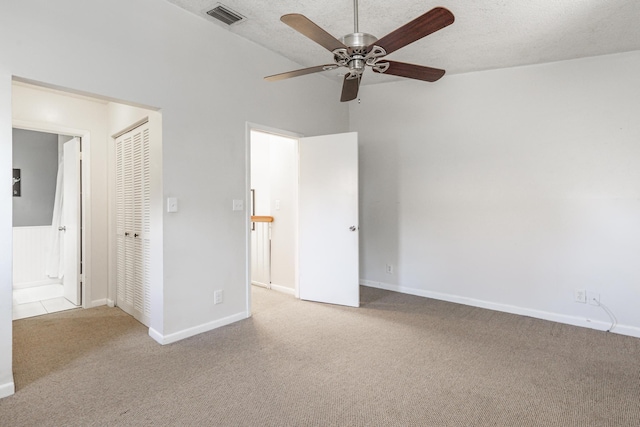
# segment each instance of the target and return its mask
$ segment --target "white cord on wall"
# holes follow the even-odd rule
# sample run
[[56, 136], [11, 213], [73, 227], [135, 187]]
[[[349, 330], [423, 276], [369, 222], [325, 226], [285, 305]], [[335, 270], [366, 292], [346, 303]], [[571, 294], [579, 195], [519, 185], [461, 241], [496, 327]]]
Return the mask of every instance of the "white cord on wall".
[[598, 301], [597, 297], [592, 299], [594, 301], [596, 305], [600, 307], [607, 313], [610, 318], [612, 322], [611, 326], [610, 327], [606, 332], [611, 332], [617, 324], [617, 320], [611, 310], [599, 301]]

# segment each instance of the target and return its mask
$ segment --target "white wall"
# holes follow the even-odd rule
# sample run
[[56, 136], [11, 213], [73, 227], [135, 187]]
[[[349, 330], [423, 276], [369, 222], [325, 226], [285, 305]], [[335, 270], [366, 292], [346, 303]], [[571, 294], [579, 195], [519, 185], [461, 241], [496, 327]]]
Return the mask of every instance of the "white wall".
[[272, 270], [271, 279], [273, 288], [293, 293], [295, 289], [296, 277], [297, 236], [298, 216], [297, 186], [298, 180], [298, 153], [297, 149], [298, 143], [296, 139], [272, 135], [270, 147], [271, 183], [271, 214], [274, 218], [272, 225]]
[[[640, 244], [640, 94], [640, 51], [622, 54], [540, 65], [450, 76], [432, 84], [410, 81], [363, 87], [361, 104], [351, 103], [351, 128], [360, 134], [362, 278], [370, 285], [606, 330], [612, 322], [601, 308], [574, 302], [574, 289], [595, 290], [619, 320], [615, 332], [640, 336], [640, 269], [636, 268]], [[396, 266], [393, 275], [385, 272], [387, 262]]]
[[[246, 122], [258, 123], [307, 135], [343, 132], [348, 129], [348, 107], [337, 102], [341, 85], [316, 75], [275, 83], [264, 82], [263, 76], [298, 68], [296, 64], [236, 36], [218, 26], [165, 2], [156, 0], [113, 0], [99, 5], [81, 0], [26, 0], [18, 2], [1, 2], [0, 14], [0, 172], [9, 183], [11, 151], [10, 78], [15, 76], [138, 104], [161, 108], [163, 130], [162, 175], [163, 197], [172, 196], [180, 200], [180, 213], [163, 215], [163, 319], [155, 338], [163, 342], [170, 342], [243, 318], [247, 314], [246, 281], [246, 212], [232, 212], [232, 199], [245, 199]], [[0, 210], [0, 341], [3, 349], [11, 349], [11, 226], [10, 199], [0, 191], [4, 208]], [[0, 356], [0, 390], [11, 381], [11, 351], [3, 351]], [[224, 290], [224, 303], [213, 306], [213, 291]], [[108, 172], [92, 166], [92, 174]]]
[[271, 216], [271, 189], [270, 138], [270, 134], [261, 132], [251, 131], [251, 188], [255, 190], [255, 214], [259, 216]]

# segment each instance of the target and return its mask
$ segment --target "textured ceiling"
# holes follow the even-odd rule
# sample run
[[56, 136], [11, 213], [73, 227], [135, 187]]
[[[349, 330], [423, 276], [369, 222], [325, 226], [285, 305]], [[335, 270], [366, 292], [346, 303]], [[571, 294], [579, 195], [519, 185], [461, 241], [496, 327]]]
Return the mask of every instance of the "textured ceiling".
[[[446, 7], [455, 15], [455, 23], [389, 55], [388, 59], [445, 69], [449, 73], [460, 73], [548, 62], [635, 50], [640, 50], [640, 0], [426, 0], [359, 0], [359, 30], [380, 38], [436, 6]], [[300, 64], [300, 68], [332, 63], [331, 53], [295, 31], [280, 21], [280, 16], [289, 13], [301, 13], [337, 38], [354, 30], [353, 0], [222, 0], [221, 3], [246, 17], [246, 21], [228, 27], [208, 17], [205, 13], [217, 4], [219, 0], [167, 0], [178, 6], [211, 21], [211, 25], [217, 25], [278, 53]], [[386, 75], [376, 75], [368, 69], [363, 78], [363, 84], [392, 81], [399, 78]], [[331, 78], [340, 79], [338, 75], [344, 68], [321, 73]], [[291, 70], [273, 69], [272, 75]]]

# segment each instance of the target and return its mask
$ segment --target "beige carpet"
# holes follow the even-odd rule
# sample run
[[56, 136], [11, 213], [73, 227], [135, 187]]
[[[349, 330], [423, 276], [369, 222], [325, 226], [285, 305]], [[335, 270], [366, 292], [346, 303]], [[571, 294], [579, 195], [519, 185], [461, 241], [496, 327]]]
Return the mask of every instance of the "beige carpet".
[[362, 308], [354, 309], [300, 301], [274, 291], [254, 289], [254, 317], [168, 346], [160, 346], [148, 337], [146, 328], [118, 309], [104, 307], [53, 314], [14, 322], [14, 366], [17, 394], [0, 401], [0, 426], [455, 426], [640, 426], [640, 339], [368, 288], [362, 288]]

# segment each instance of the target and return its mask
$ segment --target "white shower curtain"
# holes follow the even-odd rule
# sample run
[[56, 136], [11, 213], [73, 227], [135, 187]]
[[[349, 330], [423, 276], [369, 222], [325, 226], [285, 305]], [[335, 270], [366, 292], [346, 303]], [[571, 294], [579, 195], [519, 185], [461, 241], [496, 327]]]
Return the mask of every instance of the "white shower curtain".
[[62, 224], [63, 185], [63, 164], [64, 160], [61, 155], [58, 167], [54, 205], [49, 252], [47, 263], [46, 273], [48, 277], [61, 279], [64, 274], [64, 258], [62, 255], [64, 252], [64, 246], [63, 231], [58, 231]]

